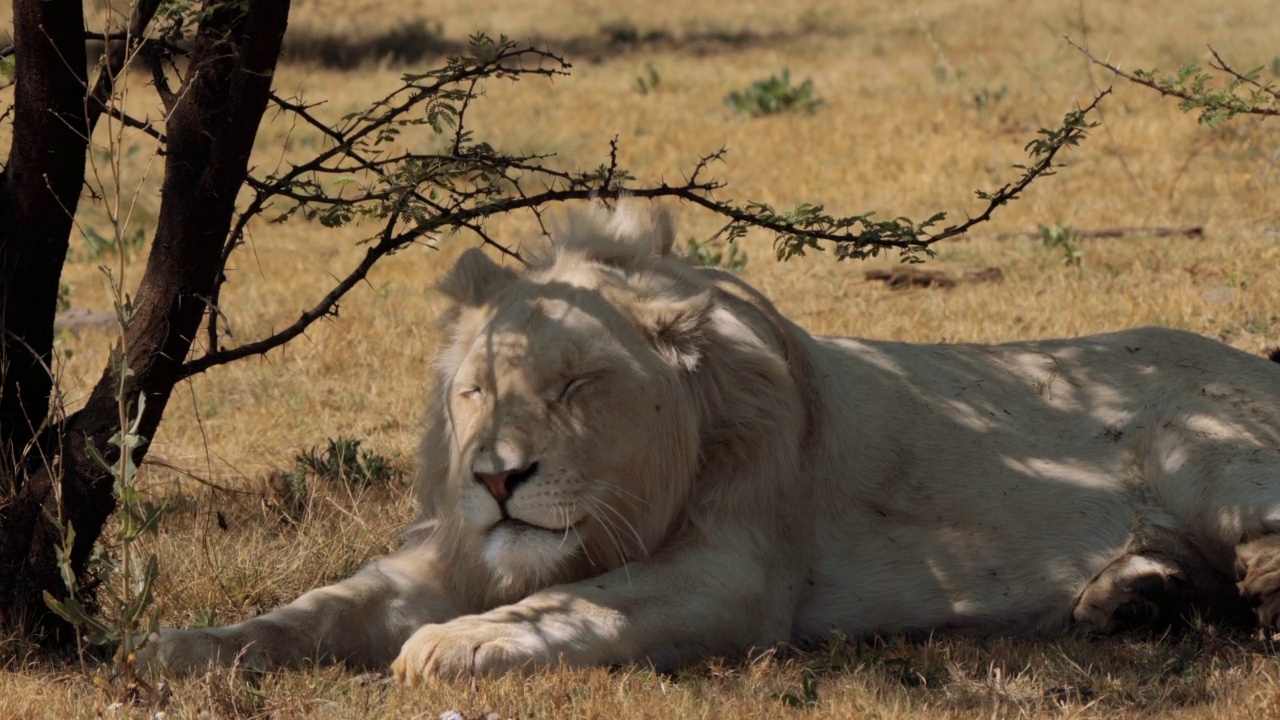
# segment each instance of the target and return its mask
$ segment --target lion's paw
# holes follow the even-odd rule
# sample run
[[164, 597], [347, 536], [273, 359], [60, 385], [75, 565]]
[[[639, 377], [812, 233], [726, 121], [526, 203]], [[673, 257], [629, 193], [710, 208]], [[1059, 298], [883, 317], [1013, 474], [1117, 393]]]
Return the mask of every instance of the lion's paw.
[[1242, 543], [1236, 547], [1236, 564], [1237, 586], [1243, 598], [1253, 607], [1260, 625], [1271, 630], [1280, 630], [1280, 537], [1268, 534]]
[[148, 636], [136, 655], [140, 669], [151, 675], [161, 672], [173, 675], [185, 675], [206, 671], [213, 667], [226, 667], [246, 661], [245, 653], [211, 630], [194, 629], [190, 630], [164, 629]]
[[488, 620], [479, 615], [459, 618], [442, 624], [428, 625], [421, 628], [406, 641], [392, 667], [397, 682], [411, 686], [434, 678], [455, 679], [477, 676], [496, 676], [515, 671], [526, 672], [557, 663], [558, 659], [547, 641], [528, 622]]
[[1136, 555], [1127, 555], [1110, 564], [1082, 593], [1073, 611], [1073, 618], [1078, 625], [1097, 632], [1109, 633], [1121, 631], [1160, 629], [1177, 621], [1184, 613], [1193, 590], [1181, 567], [1163, 557]]

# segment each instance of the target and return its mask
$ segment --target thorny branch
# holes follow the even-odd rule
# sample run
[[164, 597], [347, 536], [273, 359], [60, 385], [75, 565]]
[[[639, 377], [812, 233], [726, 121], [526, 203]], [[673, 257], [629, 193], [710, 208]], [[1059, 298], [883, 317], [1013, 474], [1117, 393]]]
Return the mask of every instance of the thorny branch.
[[[369, 109], [329, 125], [313, 114], [314, 104], [273, 96], [272, 103], [282, 112], [291, 113], [323, 138], [328, 147], [306, 162], [293, 165], [281, 173], [249, 181], [254, 194], [235, 225], [224, 250], [224, 262], [244, 238], [249, 220], [266, 212], [276, 202], [289, 202], [276, 222], [298, 215], [327, 226], [341, 226], [361, 218], [381, 219], [381, 231], [372, 238], [363, 258], [334, 288], [287, 327], [267, 337], [229, 349], [218, 348], [216, 291], [210, 301], [207, 352], [184, 365], [185, 376], [282, 346], [305, 331], [315, 320], [336, 314], [341, 299], [383, 258], [409, 245], [466, 229], [497, 250], [519, 260], [517, 252], [493, 239], [484, 228], [486, 218], [515, 211], [530, 211], [541, 222], [541, 212], [551, 204], [594, 198], [680, 198], [730, 219], [721, 234], [733, 239], [756, 227], [775, 232], [778, 257], [788, 257], [832, 242], [837, 259], [867, 257], [888, 249], [898, 249], [906, 260], [915, 260], [936, 242], [962, 234], [990, 218], [999, 207], [1019, 197], [1034, 180], [1055, 173], [1059, 152], [1078, 143], [1095, 124], [1086, 119], [1110, 89], [1098, 93], [1088, 105], [1067, 115], [1060, 128], [1043, 130], [1026, 148], [1032, 160], [1017, 179], [992, 192], [977, 192], [988, 203], [980, 214], [936, 232], [930, 230], [946, 217], [942, 212], [918, 224], [906, 218], [874, 222], [869, 214], [844, 218], [826, 215], [821, 206], [806, 205], [781, 213], [763, 203], [733, 204], [712, 199], [723, 183], [708, 177], [708, 166], [725, 158], [724, 149], [699, 158], [682, 183], [640, 187], [628, 185], [634, 178], [618, 165], [618, 137], [610, 141], [608, 160], [593, 171], [574, 173], [551, 168], [545, 155], [510, 155], [474, 139], [463, 121], [466, 110], [480, 94], [480, 80], [493, 77], [515, 80], [530, 74], [552, 77], [566, 73], [570, 64], [550, 52], [476, 36], [470, 57], [450, 60], [443, 69], [420, 75], [406, 75], [403, 84]], [[434, 153], [388, 152], [401, 127], [429, 124], [445, 147]]]
[[1020, 177], [993, 192], [976, 190], [977, 197], [988, 202], [983, 212], [961, 223], [948, 226], [937, 232], [930, 230], [946, 218], [946, 213], [938, 213], [919, 223], [903, 217], [887, 221], [874, 221], [871, 213], [844, 218], [826, 215], [822, 206], [802, 205], [789, 212], [779, 213], [765, 203], [750, 203], [742, 207], [734, 207], [702, 197], [684, 198], [733, 219], [719, 234], [731, 239], [742, 237], [751, 226], [763, 228], [776, 233], [775, 248], [779, 260], [802, 255], [809, 249], [820, 250], [819, 240], [834, 242], [836, 259], [861, 259], [874, 256], [887, 249], [897, 249], [906, 262], [919, 262], [922, 254], [930, 254], [930, 245], [964, 234], [973, 227], [989, 220], [998, 208], [1017, 198], [1036, 180], [1056, 174], [1057, 157], [1062, 150], [1077, 145], [1097, 123], [1086, 118], [1113, 89], [1107, 88], [1098, 93], [1087, 106], [1067, 113], [1060, 128], [1039, 130], [1041, 136], [1025, 145], [1032, 164], [1014, 166], [1023, 171]]
[[225, 350], [212, 351], [186, 363], [180, 373], [184, 377], [200, 373], [212, 367], [253, 355], [263, 354], [284, 344], [301, 334], [317, 319], [335, 315], [339, 302], [348, 291], [364, 280], [377, 261], [417, 241], [421, 237], [439, 233], [445, 228], [465, 228], [477, 233], [485, 242], [518, 259], [514, 251], [496, 242], [481, 230], [480, 222], [489, 216], [517, 210], [530, 210], [554, 203], [603, 197], [616, 198], [623, 196], [647, 198], [672, 197], [703, 202], [703, 194], [722, 186], [716, 182], [701, 185], [675, 187], [663, 184], [657, 187], [608, 192], [584, 188], [572, 190], [548, 191], [485, 207], [459, 210], [446, 218], [440, 218], [429, 224], [411, 227], [395, 232], [399, 217], [394, 218], [385, 225], [375, 244], [370, 246], [361, 262], [314, 306], [307, 310], [290, 326], [264, 339]]
[[[108, 33], [92, 31], [87, 31], [84, 35], [85, 40], [107, 43], [113, 43], [129, 39], [138, 34], [127, 30]], [[142, 40], [146, 45], [158, 47], [171, 54], [185, 54], [186, 50], [171, 41], [163, 39], [148, 38]], [[10, 57], [16, 53], [16, 47], [12, 44], [0, 47], [0, 58]], [[154, 10], [150, 11], [154, 15]]]
[[[893, 248], [910, 262], [930, 253], [930, 246], [988, 220], [999, 207], [1017, 198], [1034, 180], [1054, 174], [1061, 151], [1078, 143], [1094, 125], [1086, 117], [1111, 90], [1101, 91], [1088, 106], [1068, 114], [1059, 128], [1041, 130], [1041, 136], [1027, 145], [1030, 160], [1017, 179], [994, 191], [977, 193], [987, 204], [979, 215], [935, 231], [946, 215], [941, 212], [919, 223], [904, 217], [878, 222], [870, 213], [849, 217], [828, 216], [822, 206], [804, 205], [782, 212], [762, 203], [735, 204], [712, 197], [724, 185], [712, 177], [709, 167], [725, 158], [724, 148], [699, 158], [679, 183], [640, 184], [618, 163], [619, 139], [610, 139], [607, 161], [585, 173], [559, 170], [549, 164], [550, 155], [506, 153], [474, 138], [465, 123], [466, 113], [490, 80], [565, 76], [572, 65], [554, 52], [476, 35], [468, 55], [451, 59], [434, 71], [403, 76], [401, 85], [367, 109], [327, 123], [313, 112], [318, 104], [273, 95], [269, 100], [279, 112], [296, 118], [305, 131], [318, 133], [322, 148], [308, 159], [247, 180], [251, 194], [228, 234], [221, 257], [223, 269], [247, 236], [250, 221], [263, 216], [276, 223], [297, 216], [332, 228], [360, 221], [376, 222], [380, 230], [367, 240], [366, 254], [328, 293], [302, 312], [292, 324], [266, 337], [229, 348], [219, 347], [220, 295], [225, 276], [219, 277], [208, 299], [205, 353], [186, 361], [180, 372], [183, 377], [280, 347], [305, 332], [316, 320], [336, 315], [344, 295], [365, 279], [377, 261], [411, 245], [463, 230], [520, 262], [519, 253], [492, 238], [484, 226], [487, 218], [517, 211], [529, 211], [542, 226], [542, 213], [552, 204], [595, 198], [679, 198], [729, 219], [719, 235], [733, 239], [756, 227], [773, 232], [780, 259], [830, 245], [837, 259], [862, 258]], [[413, 126], [429, 126], [439, 145], [430, 151], [405, 151], [397, 139], [402, 131]], [[164, 134], [152, 126], [120, 115], [124, 122], [164, 142]]]
[[[1257, 70], [1243, 73], [1236, 70], [1223, 59], [1216, 49], [1210, 46], [1209, 50], [1216, 62], [1212, 67], [1231, 76], [1243, 85], [1247, 85], [1268, 96], [1274, 101], [1280, 101], [1280, 93], [1269, 83], [1261, 83], [1257, 80], [1258, 74]], [[1269, 108], [1270, 112], [1261, 113], [1268, 115], [1280, 115], [1280, 111], [1275, 108]]]
[[[1225, 61], [1213, 47], [1208, 48], [1214, 59], [1208, 66], [1230, 78], [1225, 87], [1216, 90], [1211, 84], [1215, 78], [1195, 64], [1181, 66], [1175, 76], [1157, 77], [1157, 71], [1135, 70], [1129, 73], [1107, 60], [1099, 58], [1067, 36], [1066, 41], [1092, 62], [1133, 83], [1156, 91], [1162, 96], [1173, 97], [1181, 100], [1180, 107], [1185, 111], [1200, 110], [1200, 122], [1210, 124], [1242, 115], [1252, 115], [1268, 117], [1280, 116], [1280, 92], [1272, 83], [1258, 81], [1263, 68], [1256, 68], [1247, 72], [1238, 71]], [[1247, 87], [1248, 93], [1240, 94]]]
[[[99, 64], [97, 77], [87, 96], [87, 108], [90, 134], [104, 113], [126, 126], [141, 131], [164, 145], [168, 140], [154, 123], [136, 118], [126, 113], [111, 102], [116, 80], [134, 56], [141, 56], [149, 65], [153, 65], [153, 76], [167, 111], [171, 111], [175, 96], [168, 89], [167, 79], [159, 68], [160, 52], [177, 53], [185, 52], [170, 42], [147, 37], [146, 32], [160, 4], [159, 0], [143, 0], [135, 4], [125, 30], [107, 33], [89, 31], [85, 33], [85, 40], [107, 42], [108, 48]], [[0, 59], [13, 55], [16, 47], [10, 45], [0, 48]]]

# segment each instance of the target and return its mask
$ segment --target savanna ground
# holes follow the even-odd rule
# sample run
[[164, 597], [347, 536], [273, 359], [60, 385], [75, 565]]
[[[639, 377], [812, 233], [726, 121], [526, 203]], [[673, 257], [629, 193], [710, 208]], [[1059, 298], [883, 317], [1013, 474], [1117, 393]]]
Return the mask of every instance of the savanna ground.
[[[714, 169], [729, 185], [721, 196], [775, 203], [820, 202], [842, 215], [877, 209], [882, 216], [978, 212], [974, 188], [993, 189], [1014, 176], [1024, 143], [1112, 80], [1063, 41], [1065, 34], [1128, 67], [1165, 69], [1206, 58], [1209, 44], [1240, 66], [1278, 65], [1274, 9], [1252, 0], [1185, 0], [1177, 4], [991, 0], [650, 2], [623, 6], [603, 0], [528, 0], [521, 4], [371, 0], [295, 0], [287, 54], [275, 85], [282, 94], [329, 101], [314, 113], [332, 120], [392, 90], [404, 69], [429, 65], [475, 30], [541, 39], [576, 63], [572, 78], [491, 84], [470, 119], [478, 137], [512, 150], [556, 152], [563, 167], [595, 167], [618, 135], [621, 164], [643, 180], [678, 177], [702, 154], [727, 146], [728, 162]], [[810, 331], [927, 342], [992, 341], [1078, 335], [1150, 323], [1198, 331], [1254, 353], [1280, 341], [1280, 124], [1243, 119], [1208, 129], [1154, 93], [1119, 82], [1099, 117], [1104, 121], [1057, 176], [1041, 182], [964, 240], [942, 244], [928, 267], [952, 271], [999, 266], [1003, 280], [897, 291], [864, 279], [865, 270], [895, 267], [895, 257], [840, 264], [821, 254], [776, 264], [768, 235], [748, 236], [746, 276]], [[1148, 637], [842, 642], [812, 653], [788, 652], [749, 662], [712, 662], [670, 677], [641, 668], [555, 673], [407, 691], [359, 671], [328, 667], [248, 679], [226, 671], [172, 683], [165, 706], [109, 707], [115, 698], [92, 683], [95, 660], [50, 659], [14, 637], [0, 642], [0, 718], [118, 716], [300, 716], [437, 717], [441, 712], [508, 717], [1259, 717], [1280, 715], [1280, 654], [1267, 637], [1206, 627], [1181, 637]], [[405, 472], [410, 462], [441, 302], [432, 282], [475, 237], [455, 236], [387, 258], [333, 319], [278, 352], [209, 371], [177, 391], [144, 469], [146, 487], [174, 508], [155, 544], [163, 572], [157, 595], [164, 624], [228, 623], [288, 601], [307, 588], [339, 579], [390, 548], [413, 509], [401, 479], [370, 487], [311, 477], [304, 509], [285, 519], [267, 476], [292, 467], [300, 450], [352, 436]], [[366, 226], [331, 230], [295, 221], [254, 225], [252, 243], [236, 255], [222, 302], [236, 342], [247, 342], [291, 322], [359, 258]], [[823, 103], [818, 112], [752, 119], [735, 115], [722, 98], [785, 67], [796, 83], [809, 77]], [[106, 361], [114, 332], [93, 327], [63, 333], [58, 380], [69, 410], [83, 401]], [[127, 137], [121, 177], [128, 196], [142, 187], [129, 229], [154, 227], [160, 171], [145, 137]], [[65, 275], [72, 307], [107, 311], [111, 297], [99, 264], [118, 266], [114, 253], [98, 256], [76, 236]], [[1203, 227], [1204, 236], [1078, 240], [1078, 267], [1034, 234], [1039, 225], [1079, 228]], [[271, 168], [320, 143], [316, 132], [277, 120], [260, 132], [254, 164]], [[721, 224], [701, 210], [683, 207], [681, 238], [706, 237]], [[530, 217], [493, 222], [491, 235], [514, 241], [536, 235]], [[103, 210], [85, 201], [77, 220], [107, 236]], [[138, 114], [156, 116], [158, 104], [138, 81], [131, 100]], [[127, 289], [140, 278], [145, 245], [123, 264]]]

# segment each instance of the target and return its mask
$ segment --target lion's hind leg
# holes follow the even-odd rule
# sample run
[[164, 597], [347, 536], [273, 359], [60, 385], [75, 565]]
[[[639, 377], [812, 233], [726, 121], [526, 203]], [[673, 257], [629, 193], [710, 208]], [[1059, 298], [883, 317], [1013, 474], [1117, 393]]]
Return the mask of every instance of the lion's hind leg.
[[1185, 567], [1172, 558], [1156, 554], [1126, 554], [1111, 563], [1084, 589], [1073, 608], [1072, 617], [1076, 624], [1089, 630], [1104, 633], [1138, 630], [1159, 630], [1179, 622], [1193, 605], [1197, 593]]
[[1235, 548], [1237, 585], [1241, 595], [1254, 610], [1259, 624], [1268, 629], [1280, 629], [1280, 536], [1268, 533], [1252, 538], [1247, 538]]

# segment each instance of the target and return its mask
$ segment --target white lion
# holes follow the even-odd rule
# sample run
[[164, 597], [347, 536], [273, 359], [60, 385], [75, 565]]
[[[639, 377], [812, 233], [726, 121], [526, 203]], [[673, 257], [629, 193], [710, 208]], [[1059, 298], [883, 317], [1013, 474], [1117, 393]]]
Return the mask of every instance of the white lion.
[[671, 253], [674, 229], [666, 213], [630, 203], [615, 212], [596, 207], [573, 215], [548, 252], [521, 275], [470, 250], [440, 285], [454, 304], [446, 319], [453, 339], [438, 357], [416, 489], [423, 509], [398, 551], [337, 584], [310, 592], [286, 606], [227, 628], [163, 631], [148, 645], [149, 658], [175, 671], [236, 662], [260, 668], [331, 659], [392, 668], [403, 683], [544, 667], [650, 662], [663, 667], [828, 635], [943, 631], [982, 635], [1038, 633], [1077, 625], [1102, 631], [1168, 622], [1189, 611], [1232, 613], [1252, 603], [1263, 626], [1275, 628], [1280, 612], [1280, 366], [1195, 334], [1150, 328], [1077, 339], [997, 345], [917, 345], [812, 336], [780, 315], [766, 298], [727, 272], [694, 267]]

